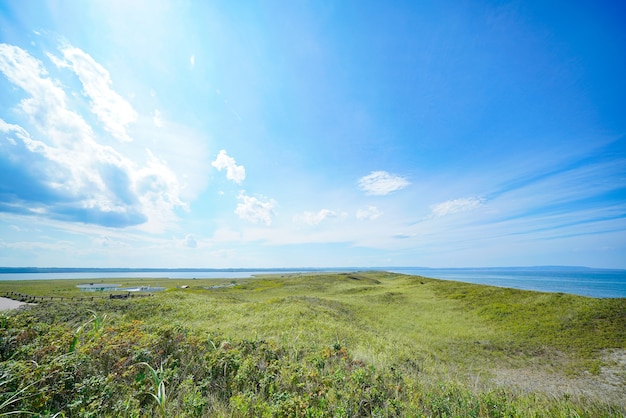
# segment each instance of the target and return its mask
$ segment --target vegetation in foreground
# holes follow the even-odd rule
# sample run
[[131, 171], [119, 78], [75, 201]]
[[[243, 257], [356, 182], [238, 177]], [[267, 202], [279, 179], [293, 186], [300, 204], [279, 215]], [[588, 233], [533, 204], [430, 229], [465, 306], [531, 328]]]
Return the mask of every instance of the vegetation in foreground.
[[[171, 280], [171, 290], [140, 299], [48, 302], [0, 315], [0, 416], [21, 411], [26, 415], [81, 417], [206, 416], [258, 417], [263, 416], [342, 417], [365, 416], [391, 417], [436, 416], [440, 417], [621, 416], [626, 412], [626, 373], [621, 362], [626, 351], [626, 299], [599, 299], [505, 289], [378, 272], [312, 275], [237, 280], [238, 286], [215, 287], [217, 280]], [[44, 296], [76, 296], [76, 281], [0, 283], [0, 295], [9, 290]], [[128, 286], [139, 281], [116, 281]]]

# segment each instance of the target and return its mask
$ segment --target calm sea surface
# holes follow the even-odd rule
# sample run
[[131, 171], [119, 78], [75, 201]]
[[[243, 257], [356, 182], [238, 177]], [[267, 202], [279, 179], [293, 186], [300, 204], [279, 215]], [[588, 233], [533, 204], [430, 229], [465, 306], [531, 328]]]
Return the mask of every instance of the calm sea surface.
[[[395, 268], [389, 267], [376, 269], [398, 273], [502, 287], [549, 292], [560, 292], [602, 298], [626, 298], [626, 270], [592, 269], [542, 269], [538, 268], [526, 269], [489, 268], [485, 269], [472, 268], [462, 269]], [[298, 273], [316, 272], [354, 271], [360, 268], [346, 269], [332, 269], [312, 269], [241, 271], [197, 271], [131, 271], [117, 272], [103, 271], [78, 272], [10, 273], [0, 273], [0, 281], [13, 280], [40, 280], [73, 279], [91, 280], [109, 278], [191, 279], [196, 278], [228, 279], [252, 277], [256, 275], [275, 274], [286, 275]]]
[[388, 271], [434, 278], [511, 288], [549, 292], [560, 292], [600, 298], [626, 298], [626, 270], [592, 269], [569, 270], [511, 269], [431, 269], [409, 268], [396, 269], [390, 268]]

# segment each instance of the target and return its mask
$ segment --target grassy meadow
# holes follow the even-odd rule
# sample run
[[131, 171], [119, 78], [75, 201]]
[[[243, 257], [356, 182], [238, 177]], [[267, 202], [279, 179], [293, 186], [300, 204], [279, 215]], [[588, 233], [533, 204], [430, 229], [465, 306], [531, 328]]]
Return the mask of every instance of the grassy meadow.
[[[522, 291], [381, 272], [273, 276], [231, 280], [182, 280], [117, 279], [103, 281], [125, 285], [160, 285], [170, 288], [151, 297], [124, 300], [48, 301], [23, 309], [0, 313], [0, 415], [21, 411], [46, 416], [89, 417], [109, 416], [252, 417], [266, 416], [337, 417], [371, 416], [382, 417], [543, 417], [617, 417], [626, 415], [626, 299], [597, 299], [563, 294]], [[54, 281], [0, 282], [0, 296], [11, 290], [35, 296], [85, 297], [75, 286], [80, 280]]]

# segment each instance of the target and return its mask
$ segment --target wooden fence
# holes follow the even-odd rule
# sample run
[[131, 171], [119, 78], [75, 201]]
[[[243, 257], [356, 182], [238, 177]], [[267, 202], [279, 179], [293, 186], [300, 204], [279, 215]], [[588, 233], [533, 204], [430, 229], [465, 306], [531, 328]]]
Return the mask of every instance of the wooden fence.
[[123, 299], [147, 297], [153, 296], [153, 294], [137, 294], [130, 292], [119, 294], [110, 293], [108, 296], [103, 295], [85, 296], [73, 296], [69, 297], [53, 296], [35, 296], [12, 291], [10, 292], [5, 292], [4, 297], [18, 301], [28, 303], [34, 303], [48, 301], [93, 301], [97, 299]]

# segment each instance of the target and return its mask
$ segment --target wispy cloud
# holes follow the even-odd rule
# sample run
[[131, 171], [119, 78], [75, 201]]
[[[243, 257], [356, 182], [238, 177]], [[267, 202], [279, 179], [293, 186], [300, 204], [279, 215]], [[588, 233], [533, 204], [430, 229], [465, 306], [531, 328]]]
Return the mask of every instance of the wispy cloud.
[[243, 190], [239, 193], [238, 198], [239, 202], [235, 211], [236, 214], [242, 219], [244, 219], [254, 223], [262, 223], [268, 226], [272, 224], [272, 219], [274, 215], [274, 209], [277, 204], [274, 200], [263, 197], [257, 198], [246, 194], [245, 190]]
[[356, 216], [358, 220], [374, 220], [380, 217], [383, 213], [383, 212], [376, 207], [374, 206], [368, 206], [367, 208], [363, 209], [358, 209], [356, 213]]
[[368, 175], [360, 178], [358, 182], [360, 189], [366, 192], [366, 194], [373, 195], [386, 195], [390, 193], [407, 187], [410, 183], [406, 178], [383, 171], [374, 171]]
[[314, 212], [306, 211], [300, 215], [294, 216], [294, 221], [298, 222], [302, 222], [311, 225], [317, 225], [327, 219], [332, 218], [336, 218], [341, 216], [344, 214], [328, 209], [321, 209], [320, 211]]
[[190, 248], [197, 248], [198, 244], [196, 239], [193, 234], [188, 234], [183, 241], [184, 246]]
[[227, 155], [227, 153], [225, 150], [221, 150], [215, 160], [210, 164], [215, 168], [220, 171], [226, 168], [226, 175], [228, 179], [240, 185], [245, 179], [246, 174], [245, 171], [245, 166], [237, 165], [235, 159]]
[[459, 212], [462, 212], [472, 210], [482, 205], [484, 199], [477, 197], [468, 197], [445, 201], [431, 206], [432, 214], [437, 217], [439, 217]]
[[153, 122], [155, 126], [159, 128], [163, 127], [163, 122], [160, 111], [157, 109], [155, 109], [153, 115]]
[[101, 122], [106, 130], [121, 141], [132, 141], [126, 131], [126, 126], [137, 119], [137, 113], [129, 103], [110, 87], [112, 83], [109, 72], [97, 62], [88, 54], [78, 48], [66, 46], [60, 50], [65, 60], [56, 58], [52, 54], [48, 55], [57, 66], [71, 69], [78, 77], [83, 87], [83, 92], [90, 100], [90, 106], [91, 110]]
[[190, 58], [190, 65], [192, 69], [195, 67], [195, 55], [191, 55]]
[[98, 248], [105, 248], [109, 249], [114, 248], [129, 248], [130, 244], [122, 240], [116, 238], [109, 235], [102, 235], [100, 236], [94, 236], [92, 239], [92, 243]]
[[71, 251], [75, 249], [71, 242], [67, 241], [46, 242], [38, 241], [28, 241], [10, 242], [8, 243], [0, 240], [0, 248], [16, 249], [20, 250], [37, 251]]

